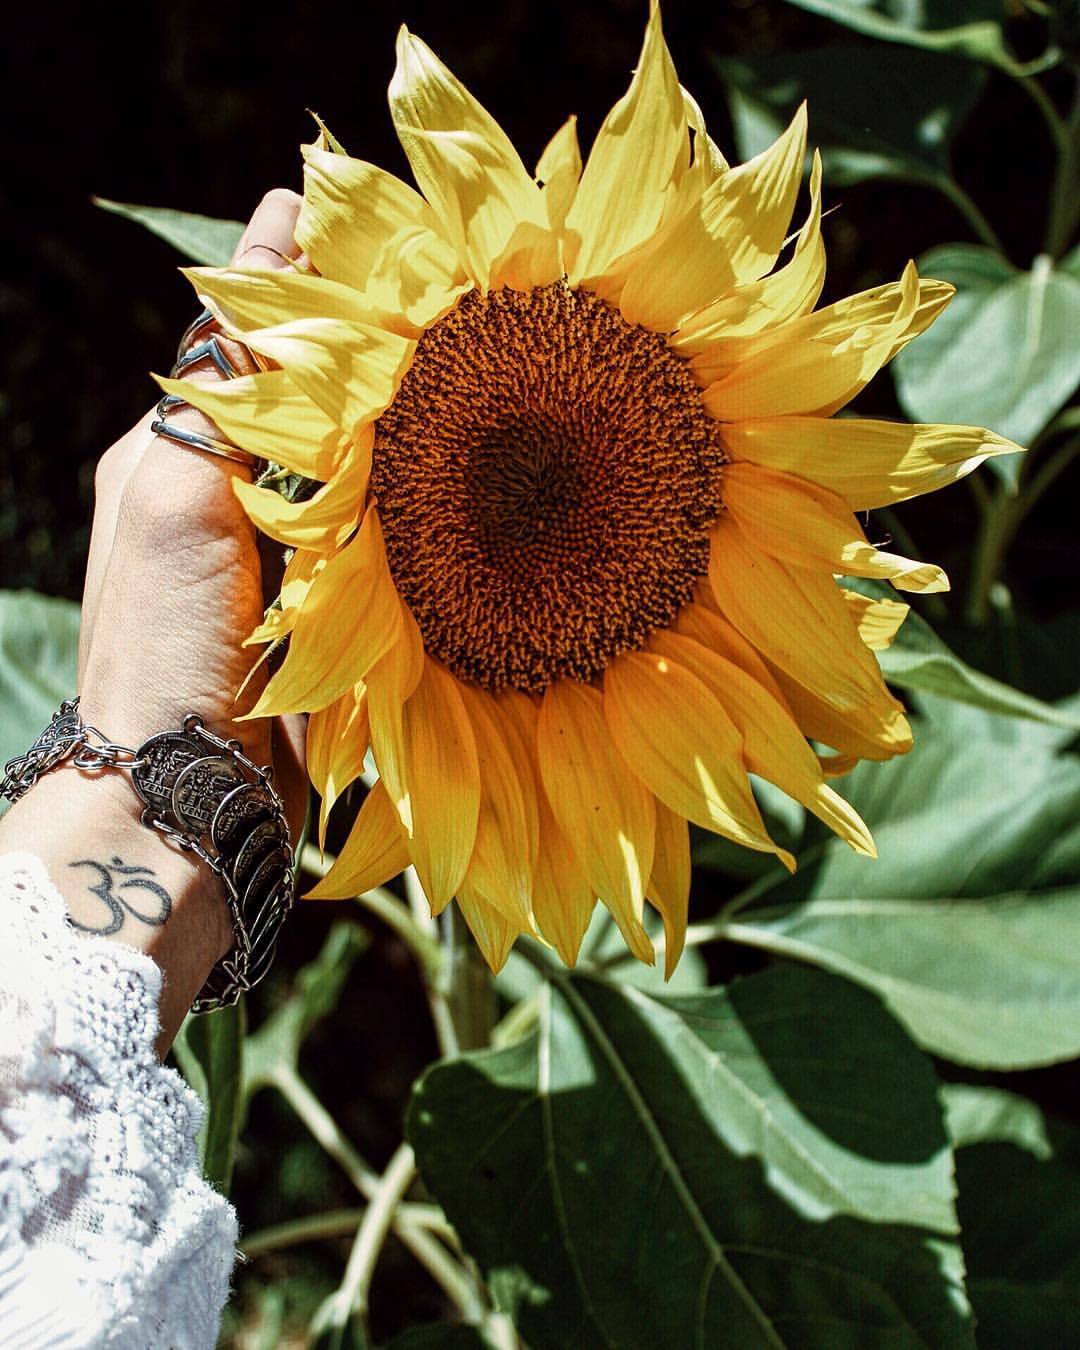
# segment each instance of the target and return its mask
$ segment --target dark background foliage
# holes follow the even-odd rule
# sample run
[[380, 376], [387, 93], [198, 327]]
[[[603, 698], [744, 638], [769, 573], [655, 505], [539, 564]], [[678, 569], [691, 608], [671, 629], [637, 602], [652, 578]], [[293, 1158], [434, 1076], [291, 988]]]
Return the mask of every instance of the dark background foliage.
[[[404, 174], [408, 170], [390, 126], [385, 97], [398, 22], [407, 21], [497, 115], [529, 163], [569, 111], [578, 112], [585, 146], [626, 83], [642, 36], [645, 0], [529, 1], [327, 3], [208, 8], [188, 3], [109, 7], [68, 4], [24, 7], [5, 36], [2, 85], [9, 99], [0, 279], [4, 363], [0, 402], [0, 561], [4, 583], [75, 597], [79, 594], [95, 459], [152, 400], [147, 370], [168, 368], [175, 339], [191, 314], [191, 298], [170, 248], [94, 208], [92, 194], [245, 220], [270, 185], [299, 186], [299, 143], [313, 136], [307, 109], [317, 110], [352, 153]], [[828, 191], [830, 268], [826, 299], [895, 276], [908, 258], [945, 239], [970, 237], [952, 207], [929, 189], [877, 182]], [[680, 76], [702, 103], [715, 137], [731, 152], [730, 122], [713, 55], [734, 55], [749, 60], [815, 45], [838, 30], [777, 0], [724, 0], [708, 5], [668, 0], [664, 23]], [[1049, 165], [1035, 110], [1012, 92], [997, 100], [993, 88], [957, 145], [957, 175], [976, 197], [995, 196], [1003, 209], [994, 222], [1017, 264], [1029, 265], [1046, 198]], [[1069, 492], [1043, 503], [1015, 549], [1010, 578], [1041, 615], [1060, 609], [1076, 578]], [[918, 506], [917, 539], [946, 565], [955, 542], [964, 543], [968, 498], [956, 489]], [[867, 410], [893, 412], [889, 380], [881, 378], [860, 405]], [[1022, 53], [1026, 24], [1018, 20], [1010, 36]]]
[[[426, 39], [499, 119], [530, 164], [568, 113], [577, 112], [583, 147], [626, 85], [643, 33], [646, 0], [478, 0], [458, 6], [426, 0], [213, 7], [183, 2], [137, 6], [27, 5], [5, 33], [0, 84], [9, 98], [1, 220], [0, 585], [77, 598], [81, 588], [96, 458], [153, 400], [148, 370], [167, 370], [193, 301], [168, 245], [91, 205], [93, 195], [244, 220], [272, 185], [300, 186], [298, 145], [314, 134], [306, 109], [316, 109], [351, 153], [407, 175], [385, 106], [395, 30], [402, 19]], [[305, 1044], [301, 1066], [341, 1125], [375, 1166], [383, 1166], [398, 1140], [410, 1084], [436, 1052], [413, 960], [396, 940], [375, 926], [333, 1020], [317, 1027]], [[989, 211], [1014, 264], [1028, 268], [1038, 247], [1051, 166], [1038, 114], [999, 73], [990, 73], [987, 93], [954, 147], [957, 178]], [[971, 239], [965, 220], [929, 188], [878, 181], [827, 190], [828, 299], [896, 277], [906, 260], [943, 241]], [[665, 29], [682, 80], [701, 102], [714, 137], [734, 155], [727, 100], [712, 58], [731, 55], [749, 62], [835, 40], [837, 29], [778, 0], [665, 0]], [[275, 1093], [258, 1094], [239, 1150], [234, 1194], [245, 1229], [355, 1203], [354, 1192]], [[1078, 568], [1074, 518], [1076, 464], [1030, 516], [1009, 556], [1006, 577], [1023, 613], [1044, 627], [1074, 607]], [[269, 1316], [262, 1294], [244, 1294], [246, 1279], [278, 1294], [291, 1311], [309, 1309], [337, 1282], [349, 1242], [344, 1238], [261, 1258], [257, 1277], [241, 1275], [236, 1317]], [[903, 519], [921, 551], [947, 566], [962, 594], [976, 520], [964, 485], [903, 508]], [[374, 1291], [373, 1326], [379, 1337], [440, 1312], [441, 1300], [393, 1245]], [[250, 1010], [256, 1024], [318, 948], [339, 910], [324, 904], [290, 927], [282, 959]], [[1068, 1112], [1067, 1069], [1012, 1076], [1010, 1085]], [[1029, 688], [1053, 697], [1074, 688], [1075, 652], [1064, 651]], [[882, 376], [858, 402], [863, 412], [900, 416], [890, 379]], [[765, 959], [725, 944], [713, 977], [755, 969]], [[1025, 55], [1026, 20], [1009, 28], [1014, 50]], [[980, 645], [955, 628], [950, 640], [970, 650]], [[873, 54], [879, 45], [846, 33]]]

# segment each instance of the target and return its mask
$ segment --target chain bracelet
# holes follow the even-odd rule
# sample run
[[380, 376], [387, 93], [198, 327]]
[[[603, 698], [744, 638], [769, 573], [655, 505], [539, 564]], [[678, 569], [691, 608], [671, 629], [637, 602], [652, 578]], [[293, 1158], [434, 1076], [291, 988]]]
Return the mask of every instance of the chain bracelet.
[[182, 851], [196, 854], [221, 879], [232, 920], [234, 946], [215, 966], [191, 1010], [204, 1013], [236, 1002], [241, 992], [250, 988], [270, 969], [281, 925], [294, 904], [292, 854], [283, 803], [273, 785], [270, 766], [259, 766], [244, 753], [238, 740], [224, 740], [205, 727], [199, 714], [189, 713], [178, 730], [157, 733], [135, 750], [109, 740], [98, 728], [81, 720], [78, 698], [63, 701], [47, 726], [26, 753], [6, 762], [0, 795], [13, 802], [25, 794], [43, 774], [68, 760], [84, 771], [116, 769], [130, 774], [133, 788], [144, 804], [140, 820]]

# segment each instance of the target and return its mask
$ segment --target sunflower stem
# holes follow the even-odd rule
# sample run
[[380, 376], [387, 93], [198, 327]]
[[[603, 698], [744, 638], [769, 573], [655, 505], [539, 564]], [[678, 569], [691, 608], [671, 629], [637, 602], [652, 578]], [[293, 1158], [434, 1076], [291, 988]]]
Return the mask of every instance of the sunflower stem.
[[982, 526], [975, 547], [967, 610], [968, 622], [976, 626], [984, 626], [989, 619], [992, 606], [991, 597], [1016, 527], [1013, 510], [1015, 499], [1010, 497], [1002, 487], [990, 496], [984, 509]]
[[1073, 102], [1067, 118], [1061, 115], [1043, 86], [1033, 74], [1020, 75], [1017, 81], [1034, 103], [1043, 119], [1054, 145], [1057, 155], [1057, 166], [1050, 193], [1049, 210], [1043, 250], [1053, 258], [1059, 258], [1068, 248], [1080, 217], [1080, 202], [1076, 191], [1080, 174], [1080, 72], [1074, 67], [1072, 72], [1074, 80]]
[[490, 973], [479, 952], [458, 907], [452, 904], [443, 914], [444, 956], [444, 972], [438, 986], [447, 1003], [456, 1038], [457, 1051], [482, 1048], [490, 1044], [496, 1020], [497, 1007], [495, 993]]
[[403, 1142], [395, 1152], [379, 1181], [374, 1195], [362, 1218], [341, 1285], [325, 1306], [323, 1329], [335, 1333], [341, 1333], [353, 1316], [357, 1318], [369, 1343], [368, 1312], [370, 1287], [379, 1255], [392, 1227], [396, 1212], [416, 1174], [416, 1164], [412, 1148]]
[[[321, 1102], [297, 1073], [282, 1066], [275, 1074], [274, 1083], [292, 1109], [316, 1140], [343, 1169], [358, 1192], [370, 1201], [377, 1193], [380, 1183], [378, 1175], [361, 1157]], [[429, 1229], [437, 1227], [428, 1215], [421, 1224], [413, 1215], [414, 1205], [396, 1209], [392, 1217], [394, 1232], [461, 1311], [466, 1320], [475, 1321], [484, 1314], [484, 1304], [479, 1285]]]
[[935, 185], [964, 218], [978, 239], [1003, 257], [1007, 256], [1006, 251], [997, 233], [975, 200], [960, 184], [946, 172], [934, 179]]

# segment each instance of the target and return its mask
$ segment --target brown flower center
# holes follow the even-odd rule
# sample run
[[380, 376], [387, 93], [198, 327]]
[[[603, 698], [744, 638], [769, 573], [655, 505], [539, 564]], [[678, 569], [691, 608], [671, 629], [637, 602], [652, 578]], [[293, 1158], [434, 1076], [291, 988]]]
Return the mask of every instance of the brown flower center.
[[669, 624], [708, 567], [708, 529], [720, 509], [722, 449], [691, 372], [660, 335], [630, 325], [597, 296], [559, 283], [527, 292], [472, 293], [422, 336], [393, 404], [377, 422], [371, 479], [395, 584], [419, 625], [426, 649], [459, 676], [493, 691], [509, 686], [537, 694], [563, 676], [590, 681], [619, 653], [642, 647], [651, 632]]

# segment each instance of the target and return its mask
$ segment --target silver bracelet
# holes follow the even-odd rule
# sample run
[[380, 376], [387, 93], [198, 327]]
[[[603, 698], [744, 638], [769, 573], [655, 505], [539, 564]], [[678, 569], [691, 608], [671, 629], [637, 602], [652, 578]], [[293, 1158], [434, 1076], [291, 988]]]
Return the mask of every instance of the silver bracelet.
[[155, 733], [135, 751], [110, 741], [95, 727], [82, 721], [78, 698], [66, 699], [27, 752], [6, 762], [0, 795], [13, 802], [25, 794], [44, 773], [68, 760], [83, 770], [119, 769], [130, 773], [131, 783], [144, 805], [140, 820], [176, 847], [199, 856], [221, 879], [232, 919], [234, 943], [229, 953], [216, 963], [191, 1009], [197, 1014], [232, 1005], [265, 975], [272, 962], [280, 929], [295, 900], [292, 851], [283, 803], [272, 782], [272, 768], [257, 765], [243, 753], [239, 741], [222, 739], [205, 727], [199, 714], [189, 713], [178, 730]]

